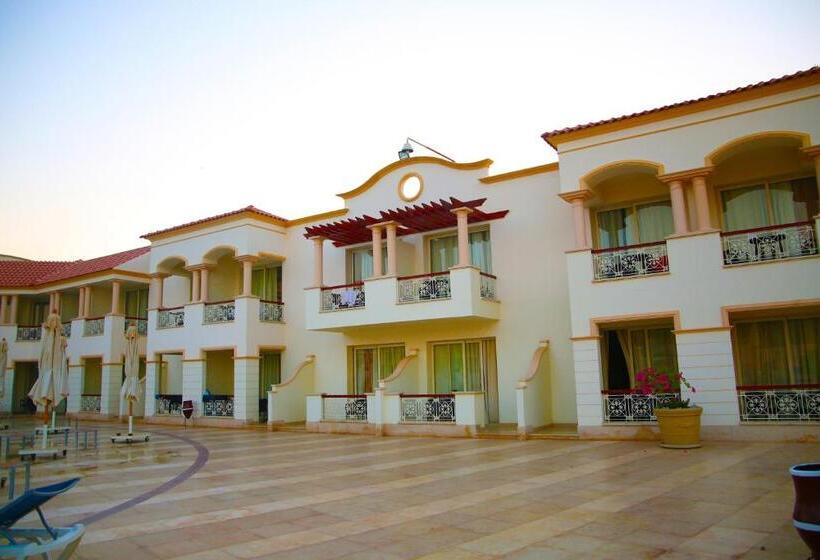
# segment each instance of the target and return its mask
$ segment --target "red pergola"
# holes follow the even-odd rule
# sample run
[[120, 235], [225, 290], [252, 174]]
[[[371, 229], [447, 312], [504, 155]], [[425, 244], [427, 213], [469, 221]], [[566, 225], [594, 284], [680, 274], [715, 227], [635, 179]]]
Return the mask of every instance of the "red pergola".
[[468, 214], [468, 223], [483, 222], [502, 218], [506, 216], [509, 210], [486, 212], [479, 209], [485, 202], [486, 198], [477, 199], [463, 202], [450, 196], [449, 201], [441, 200], [384, 211], [380, 211], [380, 218], [367, 215], [351, 218], [305, 228], [305, 238], [322, 237], [331, 240], [336, 247], [362, 243], [371, 241], [372, 235], [367, 226], [390, 221], [398, 222], [397, 236], [408, 235], [457, 226], [457, 216], [451, 211], [458, 208], [469, 208], [474, 210]]

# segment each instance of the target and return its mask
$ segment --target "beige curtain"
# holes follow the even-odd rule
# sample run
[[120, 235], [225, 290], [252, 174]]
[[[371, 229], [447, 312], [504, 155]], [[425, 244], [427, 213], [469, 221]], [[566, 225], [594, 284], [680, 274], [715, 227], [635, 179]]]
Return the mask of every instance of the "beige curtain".
[[598, 247], [602, 249], [620, 247], [636, 244], [637, 240], [635, 236], [635, 217], [631, 208], [621, 208], [597, 213], [596, 217], [598, 233]]
[[630, 387], [634, 387], [634, 376], [635, 372], [634, 363], [630, 346], [630, 340], [629, 331], [625, 329], [620, 329], [615, 332], [622, 351], [625, 357], [630, 383]]
[[781, 320], [740, 323], [735, 325], [735, 335], [738, 347], [737, 352], [740, 369], [740, 385], [780, 385], [793, 383], [789, 372], [786, 349], [785, 323]]
[[782, 224], [809, 221], [818, 213], [818, 191], [816, 181], [814, 177], [793, 180], [769, 184], [769, 193], [771, 200], [773, 215], [774, 224]]
[[733, 231], [761, 227], [769, 225], [765, 186], [761, 185], [752, 186], [722, 191], [721, 196], [723, 207], [723, 222], [725, 231]]
[[820, 316], [812, 318], [792, 319], [787, 321], [787, 325], [790, 343], [790, 355], [792, 367], [790, 379], [793, 384], [815, 384], [820, 383]]
[[645, 204], [637, 207], [639, 231], [639, 243], [649, 243], [663, 240], [673, 233], [674, 229], [671, 205], [671, 201], [660, 201], [655, 203]]

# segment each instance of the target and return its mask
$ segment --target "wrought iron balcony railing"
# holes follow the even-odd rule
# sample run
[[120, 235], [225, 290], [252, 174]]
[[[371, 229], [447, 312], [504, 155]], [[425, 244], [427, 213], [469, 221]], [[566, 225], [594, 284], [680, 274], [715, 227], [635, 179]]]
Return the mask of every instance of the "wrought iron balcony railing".
[[748, 422], [820, 422], [820, 384], [797, 385], [738, 386], [737, 390], [739, 402], [741, 421]]
[[174, 308], [159, 309], [157, 316], [157, 329], [179, 328], [184, 326], [185, 312], [183, 307], [178, 307]]
[[663, 273], [669, 271], [666, 241], [650, 243], [614, 248], [593, 250], [592, 255], [595, 280], [605, 280]]
[[177, 416], [182, 415], [182, 395], [176, 394], [155, 394], [155, 415], [166, 415]]
[[322, 419], [328, 421], [340, 421], [363, 422], [367, 422], [367, 400], [366, 395], [362, 394], [342, 395], [322, 394]]
[[69, 338], [71, 335], [71, 321], [67, 321], [62, 323], [61, 332], [62, 336]]
[[203, 398], [203, 410], [204, 416], [213, 417], [233, 417], [234, 413], [234, 395], [211, 395]]
[[105, 322], [104, 317], [97, 317], [93, 318], [86, 318], [84, 322], [83, 329], [83, 336], [99, 336], [104, 334], [104, 326]]
[[280, 301], [274, 301], [260, 300], [259, 315], [259, 320], [263, 322], [283, 322], [284, 318], [284, 303]]
[[497, 280], [496, 276], [481, 271], [480, 276], [480, 298], [495, 301], [497, 300], [497, 289], [496, 291]]
[[792, 258], [817, 254], [818, 249], [814, 222], [798, 222], [790, 224], [726, 232], [721, 233], [724, 264], [728, 265], [770, 261], [775, 260]]
[[82, 393], [80, 403], [80, 412], [86, 412], [99, 413], [101, 410], [101, 395], [83, 394]]
[[656, 404], [679, 400], [681, 396], [677, 393], [665, 393], [646, 395], [628, 390], [611, 390], [602, 391], [604, 422], [620, 423], [643, 422], [656, 422], [654, 411]]
[[363, 282], [343, 285], [324, 287], [321, 290], [321, 312], [345, 310], [365, 307], [365, 290]]
[[218, 302], [206, 303], [204, 307], [203, 324], [209, 324], [229, 322], [234, 321], [235, 315], [235, 301], [233, 300]]
[[397, 303], [410, 303], [443, 299], [449, 299], [451, 296], [451, 281], [449, 272], [434, 273], [400, 277], [397, 282]]
[[42, 329], [41, 325], [36, 326], [18, 325], [17, 330], [16, 337], [16, 341], [38, 341], [41, 339]]
[[456, 419], [455, 394], [400, 394], [401, 412], [401, 422], [410, 423], [454, 423]]

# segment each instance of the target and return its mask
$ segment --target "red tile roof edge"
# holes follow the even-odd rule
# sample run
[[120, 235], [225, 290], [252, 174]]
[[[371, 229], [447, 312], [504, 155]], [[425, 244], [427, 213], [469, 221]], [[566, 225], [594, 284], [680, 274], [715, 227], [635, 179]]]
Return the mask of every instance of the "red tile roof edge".
[[178, 225], [163, 229], [144, 234], [140, 238], [149, 239], [152, 237], [189, 227], [214, 221], [246, 212], [251, 212], [269, 218], [281, 221], [285, 224], [289, 221], [284, 218], [262, 210], [252, 205], [243, 208], [208, 217]]
[[742, 92], [756, 89], [820, 73], [820, 66], [814, 66], [810, 68], [768, 80], [747, 85], [702, 97], [679, 102], [651, 109], [602, 120], [587, 123], [559, 129], [543, 133], [541, 137], [549, 143], [549, 139], [556, 136], [626, 120], [650, 114], [657, 113], [684, 106], [691, 105], [718, 98]]

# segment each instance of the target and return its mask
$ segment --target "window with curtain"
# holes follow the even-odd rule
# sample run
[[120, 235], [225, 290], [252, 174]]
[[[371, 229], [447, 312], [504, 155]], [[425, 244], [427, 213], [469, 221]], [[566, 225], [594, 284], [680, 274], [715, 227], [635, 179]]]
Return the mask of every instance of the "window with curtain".
[[676, 340], [671, 326], [631, 329], [619, 329], [604, 331], [602, 338], [602, 362], [604, 366], [604, 376], [605, 389], [614, 390], [635, 388], [635, 374], [641, 370], [651, 367], [661, 372], [673, 374], [678, 372]]
[[598, 236], [598, 248], [604, 249], [622, 247], [644, 243], [651, 243], [663, 240], [674, 231], [671, 202], [666, 200], [597, 212], [596, 217]]
[[125, 313], [127, 317], [147, 318], [148, 296], [148, 288], [143, 289], [125, 290]]
[[[354, 283], [361, 282], [373, 276], [373, 255], [372, 248], [361, 248], [349, 250], [349, 282]], [[386, 246], [382, 246], [382, 271], [387, 271], [387, 253]]]
[[29, 325], [38, 325], [42, 324], [45, 320], [49, 311], [47, 302], [37, 302], [32, 305], [31, 310], [31, 317]]
[[448, 343], [438, 343], [433, 345], [434, 391], [438, 393], [447, 393], [461, 391], [483, 391], [483, 375], [485, 367], [484, 353], [482, 349], [482, 341], [460, 341]]
[[[429, 242], [430, 272], [443, 272], [458, 264], [458, 245], [457, 234], [431, 238]], [[481, 230], [469, 233], [469, 249], [472, 264], [484, 272], [492, 273], [491, 243], [489, 230]]]
[[820, 383], [820, 317], [808, 317], [806, 318], [785, 318], [754, 321], [741, 321], [734, 323], [733, 341], [735, 345], [736, 371], [738, 378], [738, 385], [744, 386], [757, 385], [792, 385]]
[[807, 177], [792, 180], [764, 182], [760, 184], [721, 190], [721, 198], [723, 225], [724, 231], [733, 231], [800, 222], [811, 220], [818, 212], [818, 191], [815, 177]]
[[281, 265], [271, 265], [266, 267], [256, 268], [252, 270], [251, 284], [252, 294], [266, 301], [282, 301], [282, 269]]
[[281, 353], [272, 351], [260, 351], [259, 374], [259, 382], [260, 398], [265, 398], [272, 385], [281, 383]]
[[353, 355], [353, 364], [352, 389], [355, 394], [372, 393], [377, 387], [380, 380], [390, 376], [398, 364], [405, 355], [404, 345], [383, 345], [368, 347], [356, 347], [352, 349]]

